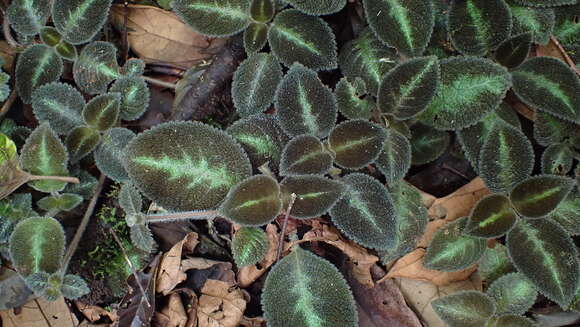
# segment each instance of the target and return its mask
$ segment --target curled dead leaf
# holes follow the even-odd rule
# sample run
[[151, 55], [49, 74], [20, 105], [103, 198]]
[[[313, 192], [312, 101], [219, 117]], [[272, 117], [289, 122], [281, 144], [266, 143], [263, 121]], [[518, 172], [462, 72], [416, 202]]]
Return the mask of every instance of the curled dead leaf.
[[17, 314], [14, 309], [0, 311], [0, 319], [3, 327], [50, 327], [54, 326], [65, 327], [75, 327], [79, 323], [76, 317], [70, 310], [62, 296], [54, 302], [47, 301], [42, 298], [38, 298], [30, 301], [22, 306]]
[[477, 177], [469, 183], [458, 189], [454, 192], [444, 197], [436, 199], [429, 209], [429, 215], [433, 218], [443, 218], [449, 222], [468, 215], [475, 204], [483, 197], [491, 193], [487, 188], [481, 178]]
[[166, 253], [162, 257], [156, 278], [156, 292], [166, 295], [180, 283], [185, 280], [187, 276], [182, 268], [182, 254], [185, 250], [186, 253], [191, 253], [199, 242], [197, 233], [191, 232], [181, 241], [176, 244]]
[[118, 318], [116, 311], [108, 311], [101, 307], [96, 305], [91, 305], [78, 301], [74, 301], [74, 303], [77, 308], [90, 322], [94, 322], [99, 320], [104, 317], [108, 317], [112, 322], [117, 322]]
[[155, 312], [152, 322], [152, 327], [185, 327], [188, 320], [188, 317], [185, 311], [183, 303], [179, 294], [174, 292], [169, 295], [166, 306], [159, 311]]
[[217, 280], [208, 279], [202, 289], [197, 311], [198, 327], [234, 327], [238, 326], [243, 316], [247, 303], [244, 293], [238, 288], [226, 282]]

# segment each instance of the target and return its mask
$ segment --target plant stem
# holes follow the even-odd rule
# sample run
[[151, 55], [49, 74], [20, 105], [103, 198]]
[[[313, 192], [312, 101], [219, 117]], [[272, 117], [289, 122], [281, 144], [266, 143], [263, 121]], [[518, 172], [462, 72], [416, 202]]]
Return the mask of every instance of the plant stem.
[[156, 79], [146, 76], [142, 76], [145, 81], [154, 85], [160, 86], [165, 88], [174, 89], [172, 90], [176, 89], [176, 84]]
[[103, 188], [104, 183], [105, 179], [105, 175], [101, 174], [99, 178], [98, 184], [96, 189], [91, 199], [87, 208], [80, 224], [66, 252], [61, 270], [63, 275], [67, 271], [68, 265], [84, 233], [96, 206], [98, 199]]
[[168, 222], [178, 220], [189, 220], [194, 219], [198, 220], [203, 219], [210, 219], [214, 218], [220, 214], [217, 210], [207, 210], [205, 211], [191, 211], [171, 213], [155, 214], [145, 216], [147, 220], [147, 222], [151, 223], [156, 222]]
[[285, 215], [283, 224], [282, 229], [280, 233], [279, 242], [277, 251], [276, 262], [280, 259], [282, 252], [284, 244], [284, 238], [286, 231], [288, 223], [289, 216], [293, 206], [296, 199], [296, 194], [292, 193], [290, 197], [290, 199]]
[[8, 98], [5, 102], [0, 109], [0, 119], [2, 119], [8, 112], [12, 106], [17, 97], [17, 93], [16, 90], [12, 90]]
[[61, 176], [45, 176], [29, 175], [28, 180], [29, 181], [43, 180], [60, 181], [64, 182], [77, 184], [80, 183], [79, 179], [75, 177]]

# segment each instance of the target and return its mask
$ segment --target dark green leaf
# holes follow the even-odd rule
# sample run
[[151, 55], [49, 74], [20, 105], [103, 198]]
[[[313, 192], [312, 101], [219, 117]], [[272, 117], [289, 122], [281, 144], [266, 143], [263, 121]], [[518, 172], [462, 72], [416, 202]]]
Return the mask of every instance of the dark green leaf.
[[248, 56], [257, 52], [264, 48], [267, 41], [268, 25], [261, 23], [252, 23], [244, 32], [244, 46], [246, 53]]
[[[62, 38], [58, 31], [54, 28], [49, 26], [45, 26], [40, 29], [40, 37], [42, 42], [47, 45], [51, 47], [55, 47], [58, 43], [59, 44]], [[19, 2], [20, 1], [14, 1], [11, 6]]]
[[504, 66], [508, 68], [514, 68], [518, 66], [526, 60], [530, 51], [532, 43], [532, 33], [528, 32], [510, 37], [500, 44], [495, 53], [495, 57], [498, 62]]
[[356, 170], [364, 167], [378, 158], [382, 150], [388, 134], [384, 128], [378, 125], [365, 120], [350, 120], [342, 123], [332, 130], [328, 139], [328, 143], [330, 150], [334, 152], [336, 164], [344, 168]]
[[62, 294], [65, 298], [73, 300], [78, 298], [89, 293], [90, 290], [86, 282], [79, 276], [71, 274], [68, 274], [63, 277], [62, 281], [62, 285], [60, 290]]
[[486, 282], [489, 285], [502, 276], [515, 271], [515, 269], [508, 255], [507, 248], [500, 243], [496, 243], [493, 248], [486, 248], [486, 249], [478, 265], [478, 271], [481, 276]]
[[143, 75], [145, 71], [145, 67], [146, 65], [144, 61], [140, 59], [136, 58], [131, 58], [126, 61], [126, 62], [123, 68], [124, 74], [127, 76], [135, 77], [139, 77]]
[[576, 183], [575, 180], [565, 177], [550, 175], [542, 175], [529, 178], [516, 185], [510, 194], [510, 199], [515, 209], [522, 215], [526, 217], [535, 218], [546, 216], [556, 209], [559, 204], [570, 192]]
[[512, 0], [522, 5], [533, 7], [550, 7], [575, 4], [577, 0]]
[[285, 176], [291, 175], [314, 174], [325, 174], [332, 166], [333, 162], [333, 158], [331, 154], [325, 147], [323, 143], [317, 138], [311, 135], [301, 135], [294, 138], [287, 143], [282, 153], [282, 157], [280, 167], [280, 175]]
[[555, 38], [563, 44], [569, 45], [576, 44], [580, 42], [580, 25], [577, 20], [578, 15], [579, 17], [578, 8], [580, 7], [563, 7], [555, 8], [556, 16], [556, 20], [553, 33]]
[[274, 5], [271, 0], [252, 0], [250, 8], [250, 11], [252, 19], [257, 22], [265, 23], [269, 21], [273, 18], [275, 11]]
[[92, 152], [98, 145], [101, 139], [99, 131], [91, 127], [87, 126], [79, 126], [71, 131], [67, 136], [65, 142], [66, 145], [71, 157], [71, 162], [76, 162]]
[[410, 141], [412, 150], [412, 164], [419, 165], [427, 163], [436, 160], [447, 148], [450, 142], [450, 136], [448, 132], [437, 130], [429, 126], [418, 123], [411, 127], [411, 131], [412, 137]]
[[329, 211], [337, 202], [342, 196], [345, 189], [343, 183], [320, 176], [314, 175], [287, 176], [280, 184], [283, 202], [283, 207], [286, 209], [292, 192], [296, 194], [296, 199], [291, 211], [290, 215], [295, 218], [304, 219], [314, 218], [322, 215]]
[[[335, 95], [337, 102], [337, 109], [346, 117], [350, 119], [369, 119], [376, 105], [370, 96], [363, 97], [364, 95], [357, 90], [356, 86], [350, 83], [346, 78], [342, 78], [337, 84], [335, 90]], [[361, 81], [358, 83], [364, 83], [364, 81], [357, 77], [357, 81]]]
[[131, 241], [137, 248], [142, 250], [148, 253], [152, 252], [155, 245], [155, 242], [152, 236], [151, 232], [147, 226], [143, 224], [138, 224], [130, 227], [130, 235]]
[[430, 303], [436, 313], [449, 327], [479, 327], [484, 326], [486, 321], [494, 315], [495, 311], [495, 305], [492, 299], [488, 296], [480, 292], [474, 291], [461, 291], [450, 295], [436, 299]]
[[537, 292], [533, 283], [520, 273], [512, 273], [501, 277], [492, 283], [486, 293], [495, 300], [496, 306], [496, 314], [513, 314], [520, 315], [525, 313], [534, 303], [537, 296]]
[[493, 194], [482, 199], [476, 204], [471, 213], [464, 231], [467, 235], [486, 238], [497, 238], [505, 234], [513, 227], [517, 220], [517, 215], [511, 207], [510, 201], [506, 196], [498, 194]]
[[107, 93], [95, 97], [88, 102], [82, 112], [84, 120], [88, 125], [100, 131], [104, 131], [114, 126], [118, 121], [120, 109], [121, 98], [121, 94], [116, 92], [112, 93]]
[[6, 11], [7, 18], [10, 22], [11, 27], [18, 33], [25, 35], [35, 35], [39, 33], [47, 21], [50, 16], [50, 0], [15, 0], [11, 2]]
[[16, 89], [23, 102], [27, 104], [31, 103], [32, 92], [36, 89], [41, 86], [58, 80], [63, 70], [63, 63], [61, 58], [55, 53], [53, 49], [43, 44], [36, 44], [29, 47], [20, 54], [16, 66]]
[[520, 34], [525, 32], [529, 32], [533, 33], [533, 37], [534, 43], [547, 44], [554, 28], [555, 18], [554, 10], [551, 8], [533, 8], [516, 4], [513, 0], [507, 1], [512, 13], [513, 22], [512, 35]]
[[36, 89], [32, 95], [32, 105], [34, 114], [38, 121], [43, 122], [48, 122], [57, 133], [62, 135], [67, 134], [74, 128], [84, 123], [81, 113], [85, 105], [85, 101], [81, 93], [70, 85], [58, 82], [53, 82], [42, 86]]
[[96, 165], [102, 173], [103, 173], [108, 177], [118, 182], [124, 182], [130, 180], [122, 163], [123, 153], [125, 146], [136, 136], [131, 130], [124, 128], [111, 128], [103, 134], [101, 143], [94, 152], [94, 157]]
[[546, 174], [566, 175], [570, 171], [572, 167], [575, 154], [568, 144], [554, 144], [550, 146], [543, 152], [541, 160], [542, 172]]
[[335, 13], [342, 10], [348, 1], [344, 0], [332, 0], [322, 1], [316, 0], [312, 1], [294, 0], [287, 0], [292, 6], [307, 14], [314, 15], [326, 15]]
[[232, 253], [237, 266], [241, 267], [255, 264], [263, 260], [269, 248], [269, 242], [266, 234], [262, 229], [251, 227], [241, 227], [234, 235], [232, 241]]
[[297, 10], [293, 9], [287, 9], [277, 14], [268, 31], [268, 40], [273, 54], [285, 65], [289, 67], [297, 62], [313, 70], [329, 70], [337, 67], [337, 53], [335, 37], [331, 29], [325, 21], [320, 18], [304, 14]]
[[530, 319], [526, 317], [515, 315], [506, 315], [498, 318], [494, 326], [495, 327], [537, 327], [539, 326]]
[[119, 77], [119, 68], [116, 57], [116, 47], [111, 43], [100, 41], [96, 41], [85, 46], [82, 50], [78, 58], [73, 65], [73, 71], [74, 79], [80, 89], [87, 93], [94, 95], [106, 92], [108, 86], [110, 82]]
[[580, 235], [580, 196], [577, 191], [572, 191], [558, 206], [558, 207], [548, 216], [564, 227], [569, 234], [574, 235]]
[[[136, 215], [141, 213], [142, 207], [142, 199], [141, 195], [137, 189], [130, 183], [123, 183], [120, 190], [119, 195], [119, 205], [124, 211], [126, 215]], [[128, 224], [130, 228], [133, 225]]]
[[81, 44], [89, 41], [100, 31], [107, 19], [112, 0], [54, 0], [52, 8], [52, 18], [55, 26], [65, 40], [73, 44]]
[[570, 139], [576, 131], [577, 126], [573, 123], [559, 118], [545, 112], [536, 112], [536, 119], [534, 123], [534, 138], [540, 145], [547, 146], [558, 143], [563, 143]]
[[75, 46], [63, 40], [57, 44], [55, 48], [56, 53], [62, 57], [62, 58], [70, 61], [74, 61], [78, 58], [77, 50]]
[[246, 28], [251, 22], [249, 14], [250, 14], [250, 0], [229, 0], [225, 1], [203, 0], [198, 0], [194, 2], [190, 0], [174, 0], [171, 4], [174, 12], [186, 23], [196, 31], [207, 36], [223, 37], [232, 35], [240, 32]]
[[117, 92], [121, 94], [120, 114], [120, 118], [127, 121], [135, 120], [141, 117], [146, 111], [149, 105], [150, 95], [150, 91], [144, 79], [139, 77], [131, 76], [124, 76], [119, 78], [114, 82], [109, 90], [111, 92]]
[[388, 130], [388, 134], [382, 150], [379, 156], [376, 160], [375, 163], [380, 172], [384, 175], [388, 184], [395, 184], [405, 176], [411, 165], [412, 153], [411, 143], [407, 138], [392, 128], [391, 130]]

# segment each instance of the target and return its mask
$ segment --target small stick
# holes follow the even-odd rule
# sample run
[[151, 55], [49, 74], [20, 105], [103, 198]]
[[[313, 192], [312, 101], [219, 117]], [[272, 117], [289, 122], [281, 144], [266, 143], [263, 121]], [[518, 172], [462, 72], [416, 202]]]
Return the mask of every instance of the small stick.
[[22, 47], [13, 37], [10, 30], [10, 23], [8, 19], [7, 14], [4, 10], [2, 10], [3, 16], [3, 33], [6, 40], [9, 45], [14, 48], [20, 48]]
[[277, 251], [276, 262], [280, 259], [282, 253], [284, 242], [284, 238], [286, 231], [288, 223], [290, 212], [293, 206], [296, 199], [296, 194], [292, 192], [291, 196], [285, 215], [283, 224], [282, 229], [280, 233], [279, 242]]
[[176, 84], [156, 79], [146, 76], [142, 76], [144, 80], [151, 84], [166, 88], [173, 89], [173, 90], [176, 89]]

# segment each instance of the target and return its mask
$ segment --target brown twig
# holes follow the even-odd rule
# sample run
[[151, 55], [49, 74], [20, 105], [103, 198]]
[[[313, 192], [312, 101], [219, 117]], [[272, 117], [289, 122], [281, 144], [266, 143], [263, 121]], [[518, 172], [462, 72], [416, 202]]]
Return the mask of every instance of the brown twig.
[[176, 84], [152, 78], [147, 76], [143, 76], [143, 79], [149, 83], [155, 85], [160, 86], [165, 88], [174, 89], [172, 90], [176, 89]]
[[296, 199], [296, 194], [292, 193], [290, 197], [290, 199], [284, 218], [282, 229], [280, 233], [279, 242], [277, 251], [276, 262], [280, 259], [284, 245], [284, 239], [288, 223], [289, 216], [293, 206]]
[[20, 48], [22, 47], [13, 37], [10, 30], [10, 23], [7, 16], [6, 12], [2, 9], [3, 17], [3, 32], [5, 39], [10, 46], [14, 48]]
[[4, 117], [8, 112], [11, 108], [13, 104], [17, 97], [17, 93], [15, 89], [13, 89], [10, 94], [8, 98], [5, 102], [0, 109], [0, 119]]

